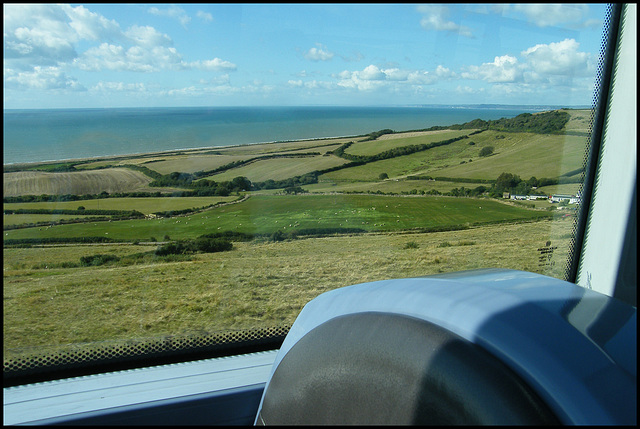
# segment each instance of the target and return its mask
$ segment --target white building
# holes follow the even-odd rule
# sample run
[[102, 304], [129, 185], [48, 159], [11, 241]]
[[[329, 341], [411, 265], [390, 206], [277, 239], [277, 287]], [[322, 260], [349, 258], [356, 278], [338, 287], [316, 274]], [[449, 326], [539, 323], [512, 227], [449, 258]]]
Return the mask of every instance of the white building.
[[562, 201], [568, 201], [568, 204], [580, 204], [580, 196], [578, 195], [556, 194], [549, 196], [549, 201], [552, 203], [558, 203]]

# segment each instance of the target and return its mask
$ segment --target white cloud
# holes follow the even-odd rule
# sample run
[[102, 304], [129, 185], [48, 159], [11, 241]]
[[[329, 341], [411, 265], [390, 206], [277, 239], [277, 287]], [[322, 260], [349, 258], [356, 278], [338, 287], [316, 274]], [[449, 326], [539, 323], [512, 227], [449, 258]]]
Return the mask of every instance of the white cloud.
[[237, 66], [231, 62], [222, 60], [218, 58], [214, 58], [213, 60], [197, 61], [188, 64], [187, 67], [189, 68], [193, 68], [212, 71], [216, 71], [229, 70], [229, 71], [236, 70]]
[[484, 80], [491, 83], [504, 83], [521, 81], [523, 76], [523, 67], [514, 56], [505, 55], [504, 56], [496, 57], [492, 63], [484, 63], [479, 66], [472, 65], [467, 68], [468, 71], [461, 73], [461, 77], [468, 79], [475, 79]]
[[101, 81], [91, 88], [91, 91], [115, 92], [146, 92], [146, 87], [144, 83], [135, 83], [113, 82], [107, 82]]
[[389, 69], [385, 69], [380, 71], [380, 72], [386, 80], [395, 81], [404, 81], [408, 79], [409, 71], [396, 68], [391, 68]]
[[12, 67], [25, 65], [25, 69], [30, 62], [40, 65], [54, 65], [62, 61], [66, 61], [76, 56], [74, 44], [79, 39], [79, 35], [69, 24], [69, 19], [62, 9], [54, 5], [25, 5], [8, 4], [4, 6], [4, 58], [10, 62]]
[[[539, 44], [524, 50], [520, 54], [520, 59], [510, 55], [497, 56], [492, 63], [485, 63], [478, 66], [472, 65], [465, 68], [459, 75], [462, 79], [481, 80], [492, 84], [487, 90], [487, 94], [510, 97], [518, 95], [531, 95], [540, 98], [542, 94], [562, 88], [563, 93], [568, 94], [583, 92], [587, 93], [592, 91], [591, 84], [594, 71], [594, 60], [590, 54], [579, 51], [579, 44], [573, 39], [566, 39], [560, 42], [545, 44]], [[456, 91], [463, 93], [467, 87], [459, 86]]]
[[[168, 35], [161, 33], [153, 27], [134, 25], [123, 31], [115, 21], [111, 20], [82, 6], [73, 7], [69, 5], [4, 5], [4, 48], [5, 68], [26, 72], [13, 76], [14, 82], [25, 82], [42, 78], [41, 88], [64, 87], [71, 88], [78, 82], [62, 74], [55, 74], [52, 67], [72, 66], [87, 71], [113, 70], [118, 71], [153, 72], [163, 70], [176, 70], [193, 68], [214, 71], [235, 70], [235, 64], [218, 58], [200, 61], [185, 62]], [[177, 19], [184, 24], [189, 23], [185, 11], [178, 7], [172, 6], [161, 10], [155, 7], [149, 9], [150, 13]], [[80, 53], [76, 52], [80, 41], [100, 42]], [[201, 14], [202, 19], [208, 19], [207, 14]], [[37, 85], [31, 81], [30, 86]]]
[[475, 89], [468, 86], [463, 86], [459, 85], [455, 89], [457, 93], [464, 94], [472, 94], [483, 93], [485, 90], [485, 88], [479, 88]]
[[84, 91], [85, 89], [76, 79], [69, 77], [57, 67], [52, 66], [46, 67], [36, 66], [30, 71], [17, 71], [5, 68], [4, 72], [5, 86], [6, 89], [28, 89], [51, 90], [61, 90]]
[[383, 80], [386, 78], [386, 74], [382, 72], [379, 68], [374, 65], [368, 65], [364, 70], [360, 72], [356, 72], [358, 78], [364, 80]]
[[320, 44], [316, 44], [317, 47], [310, 48], [304, 55], [306, 59], [313, 61], [327, 61], [333, 58], [334, 54], [326, 49], [326, 47]]
[[59, 5], [67, 15], [70, 20], [69, 25], [76, 33], [80, 39], [93, 40], [97, 40], [107, 38], [118, 37], [121, 31], [119, 25], [113, 20], [109, 20], [99, 14], [91, 12], [82, 6], [72, 7], [69, 5]]
[[521, 54], [526, 60], [531, 71], [539, 75], [587, 76], [593, 74], [593, 65], [589, 54], [584, 52], [579, 52], [579, 43], [572, 39], [566, 39], [560, 42], [547, 44], [539, 44], [525, 50]]
[[585, 4], [552, 4], [546, 3], [544, 4], [516, 4], [509, 7], [516, 11], [524, 14], [527, 19], [539, 27], [556, 26], [564, 24], [587, 26], [593, 26], [593, 20], [585, 21], [589, 11], [589, 7]]
[[211, 22], [213, 21], [213, 17], [210, 13], [199, 10], [198, 10], [196, 14], [196, 16], [206, 22]]
[[447, 68], [442, 66], [443, 65], [438, 65], [436, 69], [435, 74], [438, 78], [443, 79], [453, 78], [456, 77], [456, 73]]
[[154, 28], [150, 26], [140, 26], [134, 25], [124, 32], [124, 35], [129, 38], [131, 43], [135, 45], [145, 47], [168, 46], [173, 45], [172, 41], [168, 35], [160, 33]]
[[185, 10], [177, 6], [173, 5], [165, 9], [159, 9], [156, 7], [152, 7], [147, 10], [151, 14], [159, 16], [165, 16], [173, 19], [177, 19], [181, 24], [181, 25], [185, 26], [189, 23], [191, 19], [188, 15]]
[[470, 28], [460, 25], [448, 20], [449, 11], [448, 7], [441, 5], [422, 5], [417, 7], [418, 12], [424, 15], [420, 21], [420, 25], [427, 30], [444, 31], [458, 34], [470, 38], [474, 37]]
[[409, 70], [394, 68], [382, 69], [374, 65], [369, 65], [361, 71], [343, 71], [334, 76], [338, 81], [339, 86], [347, 88], [352, 88], [366, 91], [381, 88], [398, 89], [398, 85], [411, 86], [431, 85], [439, 81], [451, 79], [457, 77], [456, 73], [442, 66], [438, 66], [434, 72], [418, 70]]

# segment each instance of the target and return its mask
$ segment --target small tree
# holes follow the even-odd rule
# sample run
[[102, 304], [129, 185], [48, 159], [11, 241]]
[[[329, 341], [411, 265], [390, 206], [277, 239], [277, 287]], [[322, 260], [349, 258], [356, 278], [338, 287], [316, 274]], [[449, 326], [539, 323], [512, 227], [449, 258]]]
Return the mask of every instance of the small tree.
[[378, 178], [380, 179], [378, 180], [384, 180], [388, 179], [388, 174], [386, 173], [381, 173]]
[[481, 149], [479, 154], [481, 158], [482, 157], [485, 157], [490, 155], [493, 154], [494, 150], [494, 147], [490, 146], [486, 146]]

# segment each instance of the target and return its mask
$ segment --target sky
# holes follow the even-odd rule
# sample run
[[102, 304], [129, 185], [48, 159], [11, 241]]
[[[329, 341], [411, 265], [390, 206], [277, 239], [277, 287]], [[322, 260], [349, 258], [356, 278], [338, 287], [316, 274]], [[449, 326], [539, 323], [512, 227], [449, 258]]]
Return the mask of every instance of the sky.
[[98, 4], [4, 4], [4, 109], [217, 106], [301, 106], [316, 105], [381, 106], [438, 104], [492, 104], [582, 106], [592, 104], [606, 6], [602, 4], [422, 4]]

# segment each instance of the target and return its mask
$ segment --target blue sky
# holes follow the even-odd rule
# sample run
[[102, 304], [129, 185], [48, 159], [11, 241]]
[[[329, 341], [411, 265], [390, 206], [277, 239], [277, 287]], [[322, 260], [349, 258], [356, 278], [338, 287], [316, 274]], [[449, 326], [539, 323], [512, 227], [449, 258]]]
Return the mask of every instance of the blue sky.
[[462, 104], [589, 105], [592, 101], [606, 6], [597, 4], [537, 5], [510, 4], [424, 5], [392, 4], [248, 4], [200, 4], [24, 5], [4, 4], [4, 108], [47, 108], [276, 105], [353, 105], [360, 106], [438, 104]]

